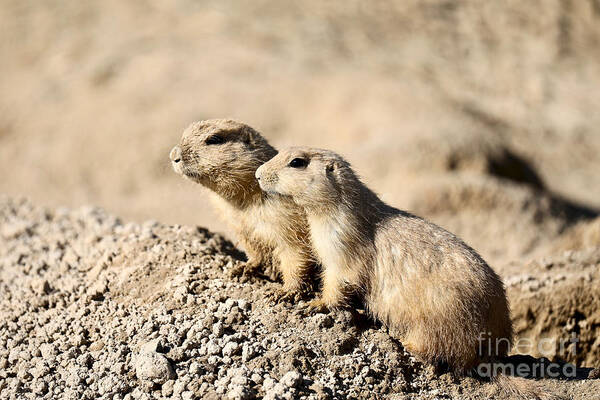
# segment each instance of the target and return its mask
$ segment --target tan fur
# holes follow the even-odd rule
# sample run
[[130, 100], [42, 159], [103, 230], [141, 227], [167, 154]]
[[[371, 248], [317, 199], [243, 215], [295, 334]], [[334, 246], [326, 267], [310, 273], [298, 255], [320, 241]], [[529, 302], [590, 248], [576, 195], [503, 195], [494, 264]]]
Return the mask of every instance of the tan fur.
[[[398, 337], [406, 348], [423, 359], [435, 364], [446, 363], [456, 371], [467, 371], [483, 360], [505, 356], [510, 346], [513, 332], [504, 287], [499, 277], [475, 251], [454, 235], [423, 219], [386, 205], [358, 179], [346, 161], [336, 154], [329, 151], [306, 148], [293, 148], [279, 154], [258, 169], [256, 175], [264, 191], [290, 197], [307, 212], [313, 249], [323, 268], [323, 285], [321, 297], [313, 306], [337, 307], [346, 305], [347, 292], [357, 292], [363, 296], [368, 311], [390, 328], [391, 333]], [[297, 168], [290, 166], [290, 162], [297, 158], [306, 161], [307, 165]], [[500, 345], [488, 351], [488, 337]], [[481, 333], [486, 340], [481, 347], [479, 340]]]
[[[192, 123], [184, 132], [180, 144], [172, 149], [170, 156], [174, 170], [178, 173], [208, 188], [213, 192], [211, 198], [213, 203], [221, 215], [236, 232], [246, 252], [248, 259], [247, 268], [251, 270], [271, 262], [278, 268], [284, 281], [283, 291], [290, 293], [301, 291], [310, 265], [312, 264], [307, 225], [303, 210], [287, 198], [269, 196], [262, 192], [254, 176], [257, 168], [278, 152], [257, 132], [249, 126], [232, 120], [216, 119]], [[222, 143], [207, 144], [207, 140], [216, 136], [222, 139]]]

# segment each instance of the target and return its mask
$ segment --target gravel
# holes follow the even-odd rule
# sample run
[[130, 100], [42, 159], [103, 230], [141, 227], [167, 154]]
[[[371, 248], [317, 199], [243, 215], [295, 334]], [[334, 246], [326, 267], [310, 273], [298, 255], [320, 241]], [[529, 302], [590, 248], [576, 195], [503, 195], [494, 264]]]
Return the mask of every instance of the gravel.
[[141, 224], [125, 223], [95, 207], [50, 210], [34, 206], [26, 200], [0, 196], [0, 399], [110, 399], [119, 400], [173, 398], [284, 399], [363, 399], [392, 394], [422, 399], [452, 398], [467, 392], [471, 398], [488, 398], [488, 385], [469, 378], [453, 379], [447, 374], [439, 376], [402, 349], [402, 345], [360, 312], [338, 311], [327, 314], [306, 315], [302, 304], [277, 303], [273, 299], [281, 284], [258, 277], [243, 282], [229, 273], [244, 262], [233, 245], [221, 236], [196, 227], [172, 226], [151, 222]]

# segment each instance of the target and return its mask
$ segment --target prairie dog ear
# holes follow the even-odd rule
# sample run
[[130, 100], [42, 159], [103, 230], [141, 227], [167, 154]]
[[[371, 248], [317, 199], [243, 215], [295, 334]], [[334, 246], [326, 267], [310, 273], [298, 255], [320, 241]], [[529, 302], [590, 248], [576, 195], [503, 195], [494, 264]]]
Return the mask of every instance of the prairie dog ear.
[[336, 159], [326, 161], [325, 170], [327, 176], [334, 181], [340, 181], [348, 178], [350, 172], [348, 168], [348, 164], [344, 160]]
[[326, 175], [330, 178], [336, 181], [339, 177], [339, 168], [340, 166], [336, 160], [331, 160], [326, 163], [325, 169]]
[[325, 168], [327, 174], [334, 172], [334, 171], [336, 168], [335, 162], [333, 161], [328, 161]]
[[256, 131], [250, 127], [244, 127], [245, 137], [243, 142], [247, 145], [249, 149], [253, 150], [258, 148], [262, 148], [266, 146], [268, 147], [268, 144], [264, 138]]
[[243, 142], [247, 144], [252, 148], [255, 146], [256, 139], [253, 130], [252, 130], [245, 127], [241, 129], [243, 129], [244, 137]]

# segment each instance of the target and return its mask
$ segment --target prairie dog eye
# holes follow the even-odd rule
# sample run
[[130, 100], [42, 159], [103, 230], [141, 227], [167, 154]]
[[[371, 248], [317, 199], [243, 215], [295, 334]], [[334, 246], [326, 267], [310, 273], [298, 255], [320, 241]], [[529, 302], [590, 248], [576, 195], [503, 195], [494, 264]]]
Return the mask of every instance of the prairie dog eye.
[[218, 135], [213, 135], [209, 137], [208, 137], [205, 142], [208, 145], [214, 145], [221, 144], [225, 142], [225, 139], [222, 137]]
[[305, 159], [299, 158], [295, 158], [289, 162], [288, 166], [294, 168], [302, 168], [306, 167], [308, 163]]

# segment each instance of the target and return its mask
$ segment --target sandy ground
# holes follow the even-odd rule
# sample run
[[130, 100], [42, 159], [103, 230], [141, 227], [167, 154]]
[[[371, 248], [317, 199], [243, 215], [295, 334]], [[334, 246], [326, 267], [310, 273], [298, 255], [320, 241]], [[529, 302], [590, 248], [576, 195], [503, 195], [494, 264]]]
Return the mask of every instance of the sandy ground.
[[[0, 316], [0, 399], [66, 398], [71, 399], [229, 398], [234, 399], [367, 399], [387, 395], [400, 399], [513, 399], [497, 385], [438, 373], [403, 350], [402, 345], [361, 312], [306, 313], [304, 300], [294, 305], [274, 300], [280, 284], [263, 277], [242, 280], [231, 275], [243, 261], [234, 246], [222, 237], [201, 228], [156, 223], [125, 223], [97, 208], [45, 210], [23, 200], [4, 197], [0, 199]], [[543, 347], [544, 355], [557, 362], [557, 357], [585, 366], [596, 363], [600, 353], [596, 338], [600, 310], [598, 293], [600, 250], [573, 252], [566, 257], [541, 261], [527, 269], [528, 274], [506, 277], [518, 336], [538, 342], [550, 333], [550, 338], [568, 338], [571, 333], [578, 333], [577, 347], [561, 351], [557, 341]], [[570, 380], [550, 379], [530, 380], [526, 386], [537, 385], [540, 391], [565, 398], [594, 399], [600, 389], [600, 380], [588, 377], [599, 372], [588, 368], [565, 370], [563, 364], [556, 364]]]
[[[296, 329], [309, 329], [294, 307], [268, 305], [266, 298], [277, 282], [238, 282], [227, 277], [227, 267], [185, 253], [192, 244], [172, 243], [183, 228], [185, 241], [212, 240], [205, 228], [225, 234], [204, 250], [221, 260], [232, 256], [235, 239], [209, 207], [205, 190], [177, 176], [169, 166], [168, 153], [190, 121], [231, 116], [254, 126], [276, 146], [305, 145], [331, 148], [345, 155], [369, 185], [392, 205], [420, 214], [465, 238], [503, 276], [508, 288], [519, 338], [560, 340], [575, 334], [581, 341], [574, 355], [553, 347], [547, 353], [588, 368], [600, 365], [598, 280], [600, 237], [600, 10], [597, 0], [546, 0], [495, 2], [468, 1], [344, 2], [344, 6], [310, 0], [297, 4], [260, 0], [249, 3], [230, 1], [27, 2], [0, 0], [0, 192], [7, 195], [2, 202], [0, 278], [2, 307], [0, 359], [0, 393], [57, 393], [68, 388], [74, 396], [98, 396], [118, 381], [119, 395], [173, 394], [161, 384], [136, 376], [136, 357], [142, 344], [160, 337], [160, 345], [150, 352], [165, 355], [177, 377], [192, 368], [189, 377], [215, 376], [192, 387], [170, 378], [184, 393], [224, 396], [231, 382], [215, 385], [219, 371], [205, 372], [211, 362], [186, 347], [181, 361], [168, 352], [182, 344], [169, 337], [169, 330], [188, 329], [202, 319], [194, 313], [233, 299], [245, 299], [251, 308], [238, 307], [243, 318], [293, 318]], [[404, 383], [388, 379], [384, 370], [355, 376], [372, 377], [377, 393], [414, 395], [464, 398], [487, 388], [474, 382], [452, 384], [431, 376], [397, 350]], [[289, 378], [292, 395], [363, 396], [364, 382], [328, 381], [324, 365], [308, 360], [294, 366], [303, 380]], [[249, 395], [267, 395], [271, 377], [274, 388], [289, 370], [278, 369], [275, 354], [264, 365], [249, 365], [241, 352], [231, 365], [248, 370], [236, 375]], [[137, 259], [112, 259], [105, 250], [114, 244], [116, 255], [132, 251], [120, 242], [130, 235], [136, 244], [147, 229], [159, 226], [168, 245], [161, 260], [147, 245], [134, 245]], [[59, 346], [52, 363], [43, 364], [28, 348], [68, 334], [83, 335], [82, 342]], [[141, 322], [122, 334], [112, 332], [110, 321], [135, 315], [153, 322], [143, 331]], [[98, 362], [123, 364], [114, 371], [98, 372], [96, 384], [86, 392], [86, 370]], [[277, 328], [230, 340], [250, 348], [268, 337], [275, 339]], [[175, 288], [165, 289], [162, 279], [189, 278], [195, 283], [174, 299]], [[587, 380], [560, 388], [579, 397], [596, 394]], [[105, 289], [97, 278], [108, 271], [130, 278], [130, 285], [118, 286], [110, 274]], [[88, 348], [103, 335], [111, 336], [110, 355]], [[355, 326], [334, 315], [335, 324], [314, 328], [317, 339], [328, 329]], [[352, 349], [366, 349], [379, 333], [374, 329]], [[219, 291], [216, 283], [238, 287], [221, 299], [211, 298]], [[31, 341], [31, 328], [59, 329]], [[105, 265], [91, 272], [80, 269], [104, 256]], [[381, 354], [355, 363], [391, 362]], [[212, 327], [191, 346], [204, 346]], [[104, 212], [79, 209], [86, 203], [104, 208]], [[107, 225], [94, 235], [91, 219]], [[46, 384], [38, 383], [43, 376], [62, 377]], [[31, 199], [34, 206], [20, 203], [21, 195]], [[222, 335], [207, 339], [226, 345]], [[188, 294], [197, 309], [187, 310]], [[59, 314], [58, 327], [46, 327]], [[120, 226], [111, 215], [117, 215], [126, 222]], [[325, 388], [308, 389], [317, 381]], [[232, 321], [223, 329], [238, 329]], [[247, 321], [239, 329], [254, 329]]]

